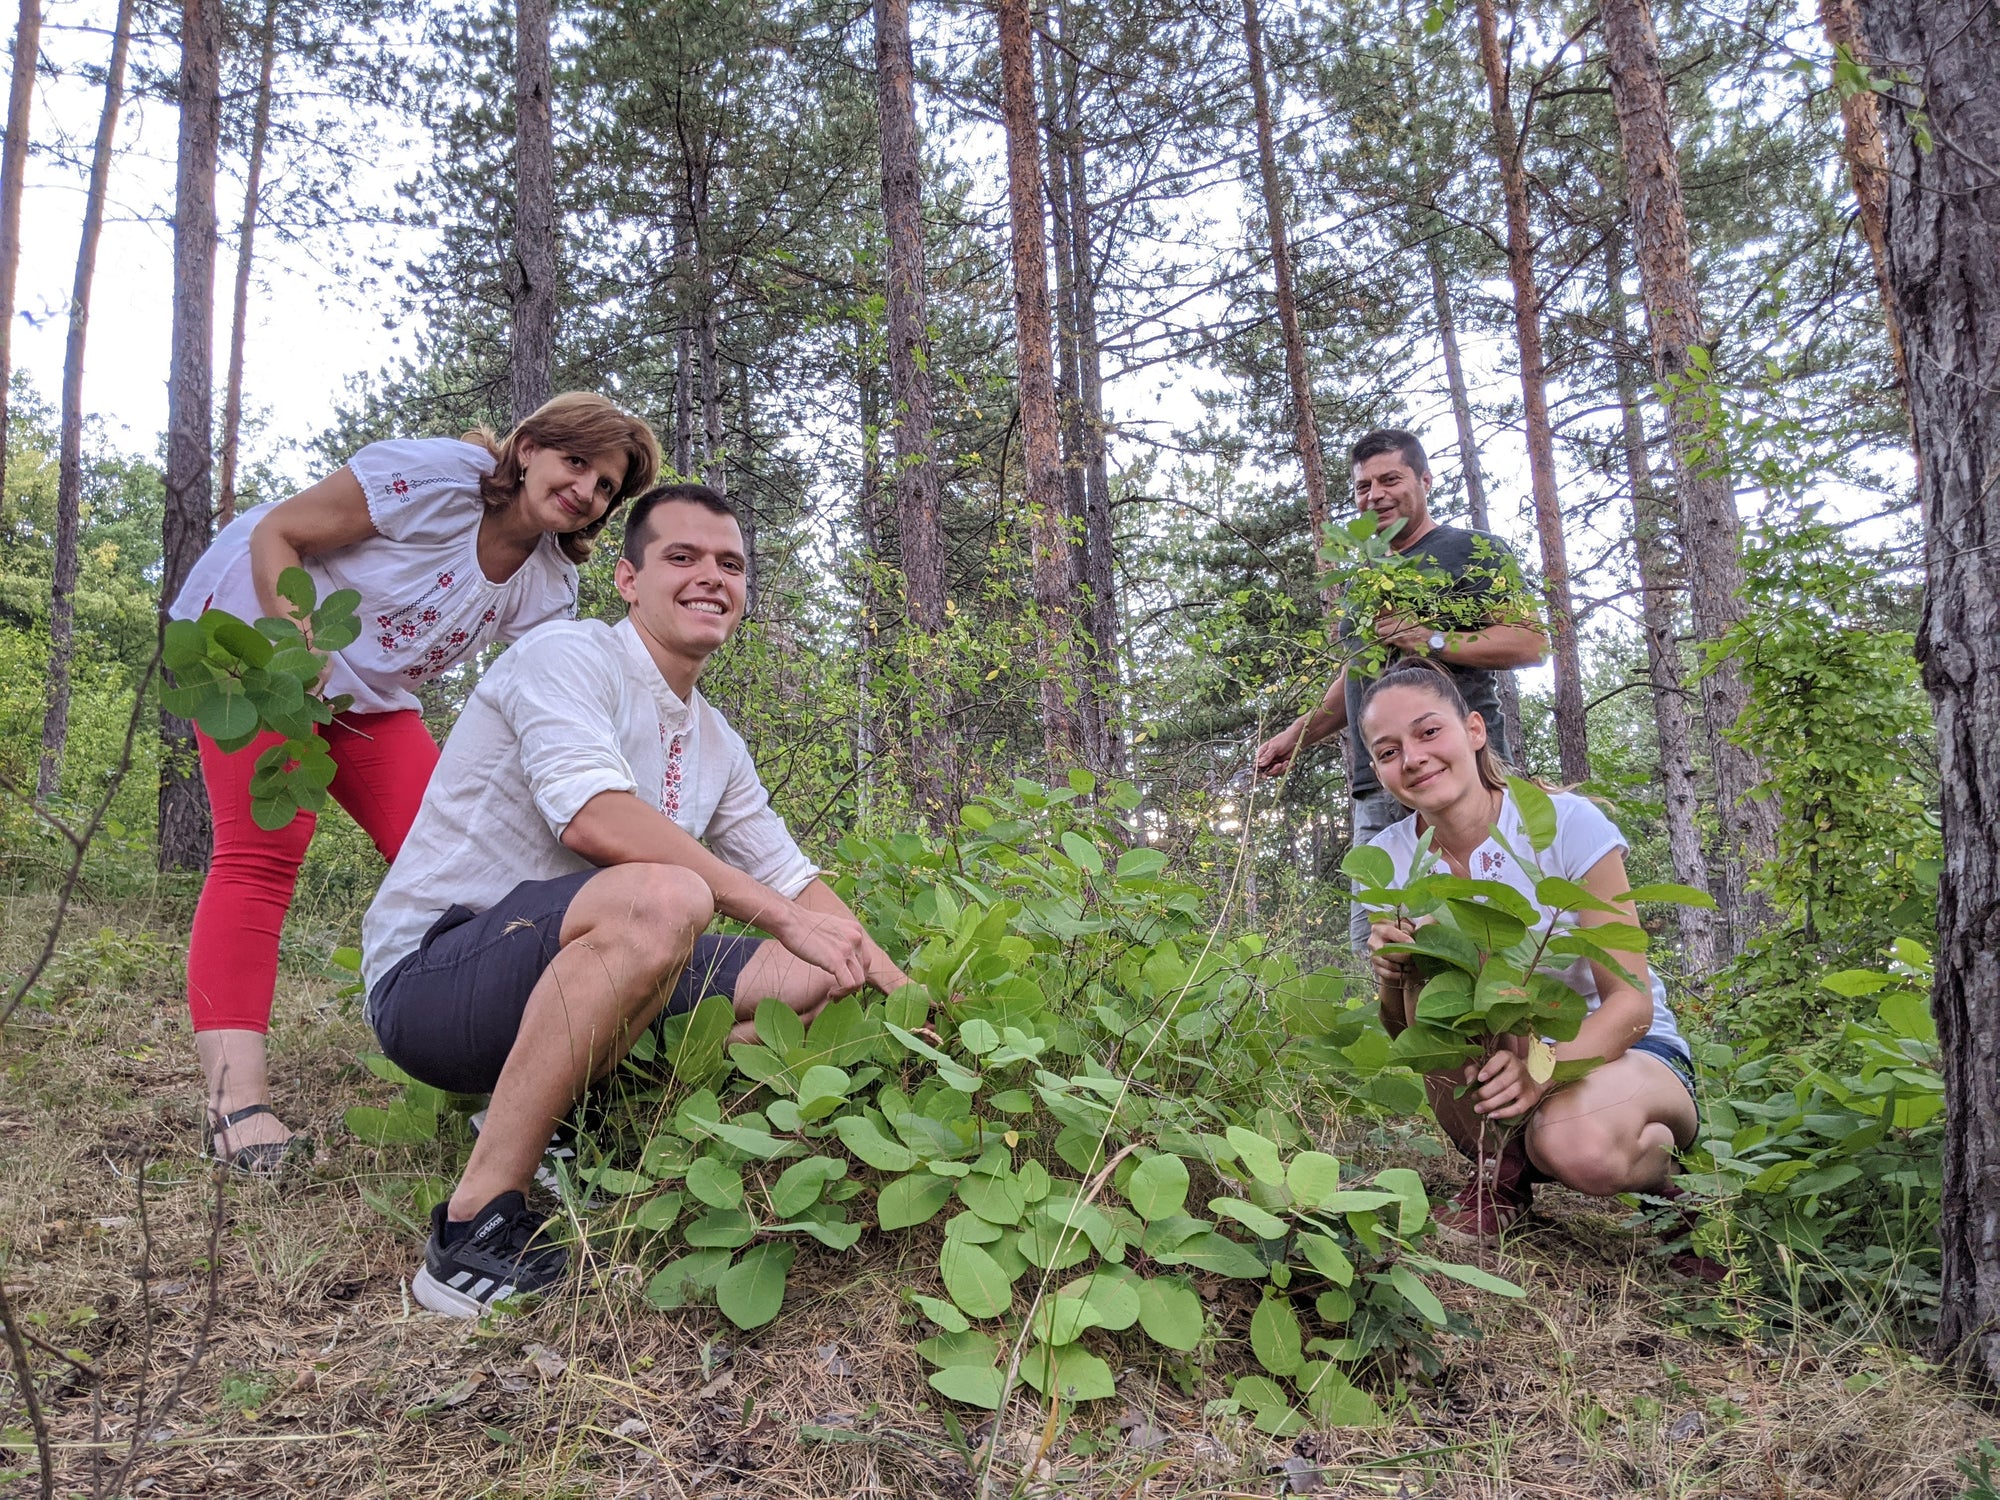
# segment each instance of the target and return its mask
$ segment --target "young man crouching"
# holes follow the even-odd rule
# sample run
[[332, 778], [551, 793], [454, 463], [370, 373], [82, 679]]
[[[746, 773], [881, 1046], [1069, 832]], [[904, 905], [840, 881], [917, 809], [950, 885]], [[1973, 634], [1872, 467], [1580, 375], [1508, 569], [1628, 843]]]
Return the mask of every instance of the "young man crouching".
[[[369, 1021], [388, 1056], [414, 1077], [448, 1091], [492, 1094], [484, 1126], [453, 1194], [434, 1209], [431, 1235], [412, 1289], [423, 1306], [451, 1316], [476, 1317], [497, 1299], [544, 1290], [567, 1273], [567, 1251], [545, 1239], [524, 1194], [552, 1133], [590, 1081], [608, 1075], [657, 1016], [689, 1009], [710, 993], [731, 999], [744, 1041], [758, 1001], [775, 995], [809, 1021], [825, 1003], [867, 984], [888, 992], [906, 981], [801, 852], [769, 802], [743, 740], [695, 689], [706, 661], [729, 637], [744, 611], [746, 562], [741, 531], [726, 501], [702, 485], [665, 485], [633, 502], [614, 579], [629, 608], [624, 622], [560, 621], [529, 631], [483, 677], [449, 737], [410, 835], [363, 923]], [[706, 933], [717, 913], [755, 926], [772, 940]]]

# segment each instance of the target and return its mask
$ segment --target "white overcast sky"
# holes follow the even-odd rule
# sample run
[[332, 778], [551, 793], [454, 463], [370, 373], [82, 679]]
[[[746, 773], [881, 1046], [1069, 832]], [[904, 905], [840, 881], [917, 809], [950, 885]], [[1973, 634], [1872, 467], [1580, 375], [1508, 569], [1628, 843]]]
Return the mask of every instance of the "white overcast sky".
[[[151, 453], [165, 427], [171, 326], [173, 163], [178, 123], [176, 110], [155, 98], [129, 102], [122, 116], [94, 289], [85, 377], [85, 407], [105, 424], [107, 440], [127, 451]], [[53, 404], [59, 394], [89, 152], [102, 102], [101, 92], [74, 74], [79, 61], [101, 67], [109, 54], [108, 6], [85, 1], [50, 5], [32, 124], [34, 145], [24, 198], [13, 361]], [[248, 456], [271, 456], [302, 479], [302, 459], [283, 450], [318, 434], [349, 378], [383, 367], [397, 352], [396, 334], [383, 327], [383, 309], [330, 282], [326, 245], [285, 245], [267, 231], [257, 244], [246, 343], [246, 403], [270, 418]], [[226, 160], [217, 200], [223, 236], [217, 263], [215, 355], [217, 411], [221, 406], [237, 225], [242, 209], [241, 163]], [[373, 210], [392, 206], [396, 180], [413, 166], [414, 138], [387, 138], [362, 184]], [[415, 232], [357, 232], [353, 244], [406, 255], [422, 247]], [[155, 64], [170, 60], [163, 46], [154, 53]]]

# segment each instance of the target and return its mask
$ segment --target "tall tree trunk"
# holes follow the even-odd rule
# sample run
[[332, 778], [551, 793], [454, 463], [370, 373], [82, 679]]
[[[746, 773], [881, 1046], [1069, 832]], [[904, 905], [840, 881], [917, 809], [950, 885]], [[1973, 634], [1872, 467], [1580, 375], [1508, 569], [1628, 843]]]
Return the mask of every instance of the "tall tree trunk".
[[677, 334], [673, 405], [674, 417], [672, 462], [677, 477], [684, 480], [693, 476], [693, 396], [694, 374], [693, 330], [691, 326], [682, 326]]
[[39, 0], [21, 0], [12, 59], [6, 141], [0, 155], [0, 494], [4, 494], [12, 373], [12, 338], [21, 237], [21, 208], [30, 143], [31, 107], [38, 66], [41, 17]]
[[877, 751], [873, 681], [881, 637], [882, 602], [879, 585], [883, 567], [879, 516], [883, 483], [880, 454], [881, 424], [881, 372], [868, 325], [856, 323], [856, 406], [860, 427], [860, 469], [855, 511], [861, 542], [861, 612], [856, 649], [856, 697], [855, 752], [858, 792], [858, 816], [865, 821], [871, 806]]
[[1046, 752], [1052, 769], [1085, 761], [1083, 726], [1069, 698], [1077, 685], [1072, 562], [1054, 396], [1043, 199], [1028, 0], [998, 0], [1002, 108], [1007, 144], [1020, 414], [1023, 441]]
[[[926, 310], [925, 250], [921, 212], [922, 184], [910, 29], [910, 0], [875, 0], [875, 37], [883, 212], [887, 242], [886, 312], [895, 510], [914, 666], [928, 669], [947, 618], [945, 546], [934, 444], [934, 404]], [[951, 698], [948, 688], [930, 703], [912, 694], [910, 780], [917, 811], [935, 832], [946, 833], [955, 823], [957, 807], [956, 749], [950, 726]]]
[[518, 423], [549, 399], [551, 393], [556, 310], [556, 216], [549, 0], [517, 0], [515, 103], [516, 116], [514, 253], [507, 272], [511, 300], [510, 401], [513, 422]]
[[277, 0], [266, 0], [262, 29], [259, 83], [247, 169], [244, 209], [238, 237], [221, 453], [217, 528], [227, 525], [234, 516], [249, 285], [254, 253], [254, 237], [259, 206], [262, 165], [270, 122], [272, 79], [275, 56]]
[[[1040, 40], [1045, 112], [1042, 131], [1048, 149], [1047, 198], [1053, 224], [1050, 239], [1056, 258], [1056, 388], [1067, 521], [1072, 539], [1070, 592], [1080, 596], [1088, 586], [1085, 575], [1088, 533], [1084, 419], [1081, 390], [1079, 318], [1074, 238], [1071, 232], [1069, 166], [1060, 117], [1062, 89], [1053, 46], [1045, 31]], [[1107, 773], [1109, 757], [1103, 680], [1086, 612], [1074, 639], [1084, 656], [1089, 689], [1079, 695], [1078, 705], [1086, 766], [1101, 774]]]
[[[219, 69], [224, 13], [221, 0], [183, 0], [181, 15], [180, 120], [178, 138], [167, 456], [162, 530], [163, 563], [159, 589], [161, 620], [209, 540], [212, 514], [212, 361], [214, 282], [217, 230], [215, 195], [220, 116]], [[162, 708], [157, 857], [162, 871], [203, 869], [208, 855], [207, 809], [190, 725]]]
[[1079, 95], [1076, 54], [1067, 0], [1056, 0], [1065, 46], [1060, 58], [1068, 199], [1067, 221], [1075, 286], [1075, 320], [1085, 493], [1082, 578], [1090, 593], [1087, 617], [1099, 692], [1104, 706], [1104, 763], [1099, 769], [1121, 776], [1126, 768], [1126, 743], [1120, 720], [1120, 673], [1121, 633], [1115, 566], [1115, 541], [1109, 488], [1101, 354], [1096, 305], [1096, 256]]
[[[1637, 264], [1647, 311], [1655, 380], [1668, 385], [1669, 442], [1681, 520], [1682, 557], [1697, 638], [1717, 640], [1741, 618], [1740, 524], [1731, 482], [1705, 450], [1700, 391], [1690, 392], [1683, 382], [1702, 373], [1694, 354], [1706, 347], [1658, 43], [1644, 0], [1604, 0], [1600, 7], [1614, 107], [1618, 118]], [[1746, 894], [1749, 877], [1775, 854], [1779, 808], [1774, 799], [1753, 796], [1766, 776], [1758, 756], [1729, 739], [1747, 704], [1748, 689], [1736, 661], [1725, 658], [1700, 678], [1717, 784], [1719, 820], [1725, 837], [1724, 910], [1733, 950], [1769, 918], [1767, 906]]]
[[[1457, 435], [1471, 523], [1479, 531], [1492, 530], [1477, 439], [1456, 329], [1456, 318], [1435, 234], [1424, 243], [1432, 288], [1433, 302]], [[1496, 694], [1507, 732], [1506, 742], [1518, 756], [1525, 758], [1526, 748], [1520, 709], [1518, 683], [1512, 670], [1496, 673]]]
[[36, 794], [44, 803], [58, 795], [68, 729], [74, 637], [74, 601], [80, 566], [80, 517], [82, 482], [82, 390], [90, 299], [117, 124], [122, 109], [134, 0], [120, 0], [86, 199], [69, 314], [61, 408], [56, 537], [51, 598], [51, 645], [47, 704], [42, 730]]
[[[1906, 405], [1909, 375], [1889, 279], [1885, 227], [1888, 181], [1879, 96], [1871, 89], [1841, 91], [1844, 152], [1856, 196], [1859, 221], [1871, 253], [1892, 357]], [[1873, 61], [1861, 25], [1858, 0], [1819, 0], [1819, 14], [1824, 34], [1837, 55], [1842, 52], [1864, 69]]]
[[1946, 1097], [1939, 1342], [1991, 1383], [2000, 1383], [2000, 815], [2000, 518], [2000, 343], [1990, 335], [2000, 324], [2000, 125], [2000, 12], [1984, 0], [1864, 0], [1863, 14], [1873, 54], [1916, 75], [1889, 97], [1885, 122], [1889, 148], [1886, 242], [1894, 307], [1910, 366], [1909, 398], [1920, 463], [1918, 485], [1925, 523], [1926, 584], [1917, 650], [1934, 709], [1939, 750], [1944, 842], [1933, 1007]]
[[[759, 546], [759, 520], [754, 483], [745, 482], [734, 501], [744, 539], [745, 561], [745, 613], [752, 614], [761, 602], [762, 564]], [[713, 478], [704, 479], [721, 493], [725, 491], [727, 446], [721, 431], [721, 400], [718, 392], [714, 405], [716, 438], [711, 449]], [[750, 430], [751, 414], [750, 370], [747, 364], [737, 366], [738, 385], [739, 431], [746, 433]]]
[[[1296, 438], [1313, 538], [1315, 571], [1323, 571], [1326, 565], [1321, 553], [1329, 517], [1325, 472], [1303, 336], [1299, 324], [1280, 173], [1275, 151], [1273, 116], [1257, 0], [1243, 0], [1243, 28], [1254, 110], [1262, 193], [1265, 206], [1275, 294], [1293, 407]], [[1323, 605], [1330, 616], [1337, 604], [1331, 593], [1323, 593]]]
[[722, 372], [720, 368], [716, 309], [708, 279], [704, 277], [704, 298], [697, 325], [702, 419], [702, 482], [726, 496], [728, 489], [727, 445], [722, 409]]
[[[1698, 798], [1693, 769], [1693, 730], [1677, 633], [1677, 591], [1669, 540], [1672, 512], [1653, 483], [1647, 438], [1632, 359], [1623, 346], [1628, 334], [1622, 239], [1615, 233], [1606, 240], [1606, 283], [1616, 384], [1621, 408], [1626, 466], [1632, 497], [1633, 537], [1640, 584], [1642, 625], [1647, 647], [1649, 682], [1656, 724], [1668, 848], [1677, 881], [1700, 890], [1710, 890], [1710, 875], [1698, 820]], [[1698, 908], [1679, 908], [1678, 925], [1688, 973], [1706, 978], [1715, 972], [1719, 959], [1716, 913]]]
[[1545, 367], [1524, 161], [1526, 124], [1516, 127], [1508, 94], [1508, 67], [1502, 53], [1494, 0], [1475, 0], [1482, 66], [1488, 88], [1494, 147], [1500, 169], [1507, 224], [1507, 252], [1514, 304], [1527, 444], [1556, 678], [1555, 720], [1561, 777], [1575, 783], [1588, 778], [1587, 730], [1580, 661], [1558, 491], [1552, 429], [1547, 404]]

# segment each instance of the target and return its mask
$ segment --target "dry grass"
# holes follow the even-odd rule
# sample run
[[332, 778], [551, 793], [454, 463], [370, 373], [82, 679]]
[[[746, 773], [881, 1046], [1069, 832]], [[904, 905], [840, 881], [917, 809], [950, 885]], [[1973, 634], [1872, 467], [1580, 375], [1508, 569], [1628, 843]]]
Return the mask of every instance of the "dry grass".
[[[226, 1190], [213, 1335], [177, 1406], [162, 1415], [159, 1402], [203, 1330], [214, 1181], [196, 1159], [198, 1074], [180, 1000], [172, 929], [144, 933], [126, 916], [115, 940], [72, 937], [82, 988], [51, 1014], [26, 1014], [0, 1043], [0, 1234], [8, 1293], [50, 1342], [82, 1352], [96, 1382], [47, 1357], [38, 1364], [63, 1466], [59, 1494], [90, 1494], [92, 1453], [117, 1461], [141, 1438], [127, 1493], [148, 1496], [844, 1497], [976, 1495], [989, 1428], [972, 1412], [956, 1434], [926, 1386], [902, 1289], [928, 1280], [932, 1247], [870, 1236], [853, 1256], [803, 1249], [784, 1314], [761, 1334], [742, 1338], [710, 1308], [660, 1315], [640, 1299], [641, 1269], [606, 1256], [598, 1290], [480, 1330], [416, 1310], [403, 1287], [419, 1252], [414, 1203], [453, 1167], [463, 1136], [420, 1148], [371, 1151], [343, 1133], [341, 1111], [386, 1091], [352, 1060], [368, 1039], [328, 982], [286, 977], [273, 1053], [279, 1106], [322, 1142], [314, 1172], [298, 1185]], [[1152, 1363], [1144, 1341], [1097, 1346], [1126, 1360], [1119, 1397], [1070, 1416], [1043, 1450], [1047, 1414], [1021, 1404], [1000, 1426], [986, 1491], [1130, 1500], [1307, 1492], [1360, 1497], [1658, 1497], [1662, 1500], [1947, 1497], [1961, 1492], [1953, 1458], [1997, 1426], [1918, 1363], [1883, 1348], [1823, 1339], [1776, 1347], [1686, 1332], [1674, 1308], [1706, 1293], [1664, 1275], [1642, 1241], [1581, 1200], [1557, 1193], [1503, 1261], [1531, 1296], [1506, 1306], [1467, 1292], [1457, 1302], [1487, 1329], [1483, 1340], [1448, 1340], [1442, 1380], [1409, 1380], [1388, 1427], [1277, 1442], [1205, 1409], [1247, 1357], [1234, 1340], [1176, 1372]], [[34, 934], [38, 906], [8, 905], [3, 964]], [[30, 1456], [0, 1457], [0, 1494], [32, 1493]], [[8, 1389], [0, 1423], [18, 1429], [22, 1407]]]

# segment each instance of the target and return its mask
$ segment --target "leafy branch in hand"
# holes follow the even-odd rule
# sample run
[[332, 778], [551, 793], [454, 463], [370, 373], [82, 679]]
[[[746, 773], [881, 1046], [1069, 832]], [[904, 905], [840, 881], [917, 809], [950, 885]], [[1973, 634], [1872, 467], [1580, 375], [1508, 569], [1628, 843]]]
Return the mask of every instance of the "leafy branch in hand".
[[263, 617], [253, 627], [226, 611], [209, 608], [197, 620], [169, 622], [164, 633], [164, 659], [176, 682], [162, 696], [169, 711], [191, 719], [225, 752], [241, 750], [263, 733], [279, 733], [285, 740], [261, 752], [251, 779], [252, 816], [261, 828], [285, 828], [299, 812], [323, 809], [336, 768], [317, 729], [351, 706], [351, 696], [322, 699], [317, 690], [327, 666], [327, 655], [352, 643], [360, 634], [357, 590], [340, 590], [318, 603], [314, 582], [304, 569], [293, 567], [281, 573], [276, 590], [294, 608], [291, 618]]

